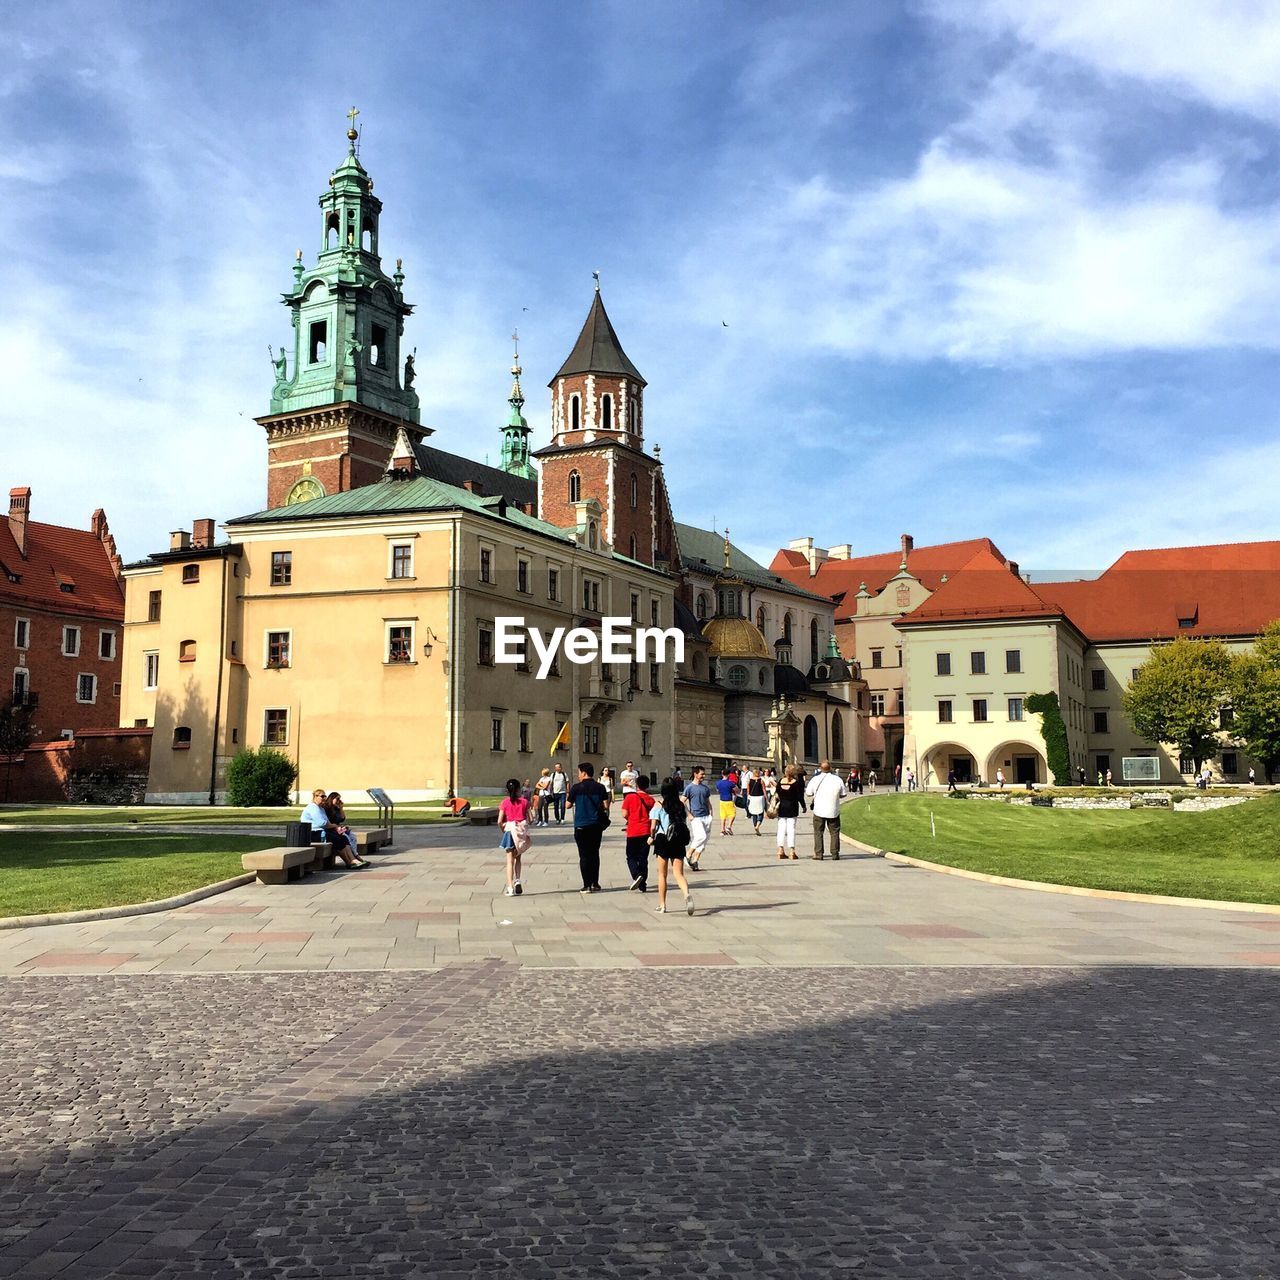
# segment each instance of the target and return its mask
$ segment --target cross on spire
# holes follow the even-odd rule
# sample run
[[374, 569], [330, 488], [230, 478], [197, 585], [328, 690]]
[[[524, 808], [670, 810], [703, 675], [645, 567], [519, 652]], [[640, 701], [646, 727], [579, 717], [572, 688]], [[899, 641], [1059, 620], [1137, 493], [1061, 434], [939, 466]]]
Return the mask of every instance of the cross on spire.
[[360, 113], [358, 108], [353, 105], [346, 115], [350, 122], [350, 127], [353, 131], [356, 126], [356, 119]]

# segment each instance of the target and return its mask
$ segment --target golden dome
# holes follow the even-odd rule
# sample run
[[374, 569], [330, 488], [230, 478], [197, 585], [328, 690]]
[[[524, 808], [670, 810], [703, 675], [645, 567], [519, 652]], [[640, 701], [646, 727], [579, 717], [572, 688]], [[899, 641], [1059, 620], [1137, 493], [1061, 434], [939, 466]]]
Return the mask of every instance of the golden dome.
[[740, 617], [714, 617], [703, 625], [703, 636], [710, 644], [712, 657], [731, 659], [772, 659], [773, 655], [759, 629], [747, 619]]

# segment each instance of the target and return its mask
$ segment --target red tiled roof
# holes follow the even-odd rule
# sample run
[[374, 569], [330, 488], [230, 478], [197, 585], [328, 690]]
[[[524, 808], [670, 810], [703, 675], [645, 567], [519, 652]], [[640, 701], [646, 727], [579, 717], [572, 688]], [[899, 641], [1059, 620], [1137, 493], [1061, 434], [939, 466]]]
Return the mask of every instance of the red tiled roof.
[[1048, 602], [1031, 586], [1018, 576], [998, 554], [984, 547], [956, 573], [948, 577], [927, 600], [900, 621], [898, 625], [1055, 616], [1062, 612], [1056, 605]]
[[[0, 600], [12, 605], [35, 607], [68, 614], [85, 614], [122, 620], [124, 593], [101, 539], [92, 532], [29, 521], [26, 531], [26, 557], [21, 556], [7, 520], [0, 516]], [[62, 591], [60, 580], [74, 584], [74, 591]], [[9, 572], [21, 577], [18, 583], [9, 582]]]
[[[771, 571], [811, 591], [828, 596], [844, 592], [847, 606], [864, 582], [870, 594], [877, 595], [898, 572], [902, 562], [901, 550], [849, 559], [832, 559], [820, 564], [814, 577], [809, 575], [807, 561], [803, 553], [784, 548], [777, 553], [769, 567]], [[906, 554], [908, 571], [931, 591], [938, 589], [943, 575], [956, 575], [978, 552], [986, 552], [1003, 564], [1004, 556], [989, 538], [980, 538], [954, 542], [916, 547]]]

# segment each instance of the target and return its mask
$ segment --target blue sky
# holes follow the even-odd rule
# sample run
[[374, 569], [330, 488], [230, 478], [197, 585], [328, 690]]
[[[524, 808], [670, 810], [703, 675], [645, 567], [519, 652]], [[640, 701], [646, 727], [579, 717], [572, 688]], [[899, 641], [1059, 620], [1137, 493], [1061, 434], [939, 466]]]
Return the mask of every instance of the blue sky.
[[735, 541], [764, 557], [795, 536], [886, 551], [905, 530], [920, 543], [987, 535], [1027, 569], [1100, 568], [1128, 547], [1280, 537], [1280, 5], [1160, 0], [923, 0], [911, 4], [597, 3], [55, 3], [0, 15], [0, 98], [9, 137], [0, 162], [8, 224], [9, 303], [0, 312], [8, 376], [0, 410], [7, 483], [33, 485], [35, 518], [81, 525], [102, 504], [128, 558], [163, 547], [167, 530], [260, 508], [266, 484], [261, 415], [273, 382], [266, 349], [289, 335], [283, 306], [294, 248], [318, 249], [317, 197], [344, 151], [347, 107], [361, 107], [362, 155], [383, 201], [382, 252], [404, 258], [424, 420], [443, 448], [496, 458], [508, 387], [509, 333], [520, 324], [529, 422], [546, 442], [547, 381], [575, 341], [599, 268], [610, 313], [629, 354], [647, 378], [647, 440], [661, 444], [678, 518], [732, 528]]

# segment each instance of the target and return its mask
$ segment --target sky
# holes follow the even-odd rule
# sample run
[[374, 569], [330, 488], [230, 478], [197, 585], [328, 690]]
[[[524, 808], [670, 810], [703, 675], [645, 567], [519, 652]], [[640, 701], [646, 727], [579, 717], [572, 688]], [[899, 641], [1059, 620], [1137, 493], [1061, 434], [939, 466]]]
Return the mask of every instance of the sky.
[[290, 337], [284, 293], [296, 247], [312, 262], [321, 240], [317, 199], [345, 152], [346, 110], [360, 107], [361, 155], [380, 197], [383, 264], [403, 257], [424, 422], [441, 448], [496, 462], [517, 324], [535, 447], [548, 441], [549, 380], [571, 348], [590, 304], [594, 270], [625, 350], [646, 377], [646, 442], [659, 443], [678, 520], [732, 530], [733, 541], [764, 560], [795, 537], [883, 552], [908, 531], [919, 544], [987, 536], [1025, 569], [1066, 573], [1102, 568], [1127, 548], [1280, 538], [1280, 4], [1251, 0], [944, 0], [868, 4], [578, 0], [149, 4], [49, 0], [0, 11], [0, 100], [8, 139], [0, 159], [9, 246], [0, 338], [8, 372], [0, 412], [5, 479], [33, 487], [33, 518], [83, 527], [102, 505], [127, 560], [167, 547], [167, 531], [261, 509], [266, 495], [264, 415], [274, 379], [267, 351]]

